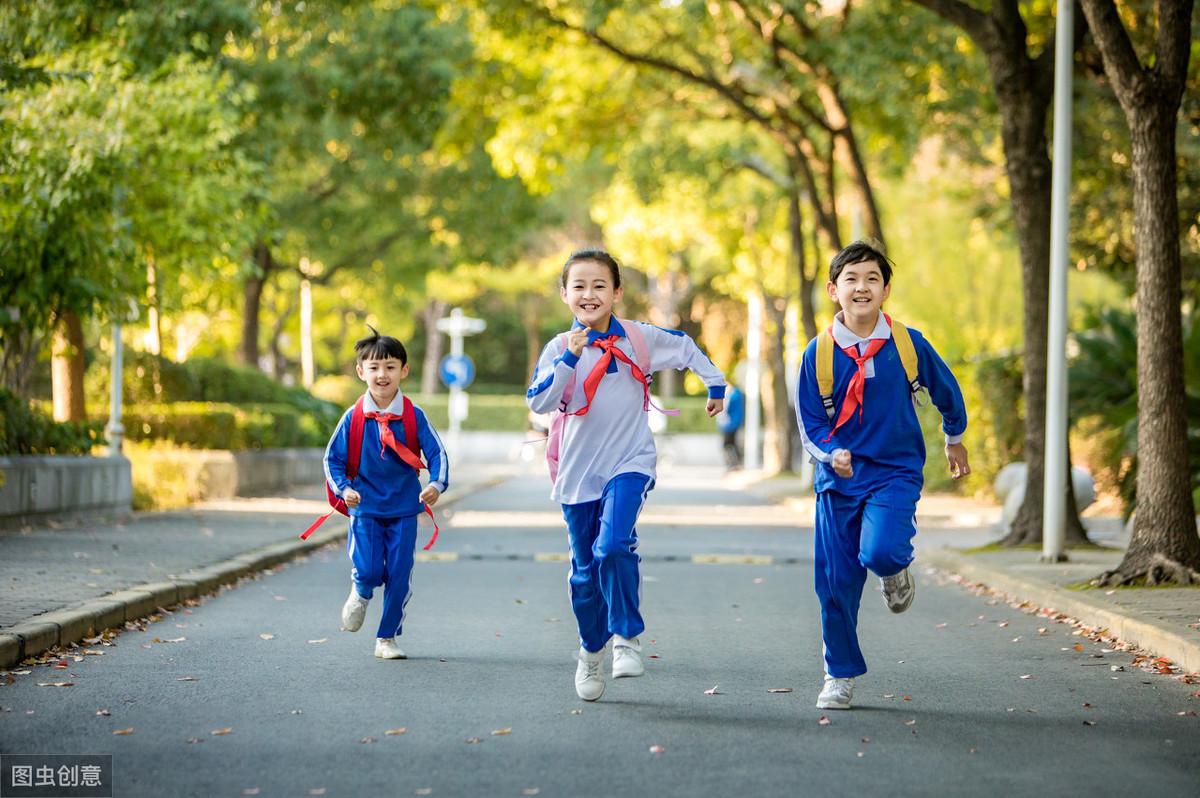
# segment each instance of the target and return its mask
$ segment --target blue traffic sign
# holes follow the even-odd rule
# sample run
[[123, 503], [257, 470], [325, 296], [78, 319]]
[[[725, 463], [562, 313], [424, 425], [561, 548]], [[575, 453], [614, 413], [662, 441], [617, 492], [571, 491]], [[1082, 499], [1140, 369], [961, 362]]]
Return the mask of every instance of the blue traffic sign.
[[443, 358], [439, 366], [439, 376], [444, 385], [450, 388], [457, 388], [466, 389], [472, 382], [475, 375], [475, 365], [469, 356], [464, 355], [449, 355]]

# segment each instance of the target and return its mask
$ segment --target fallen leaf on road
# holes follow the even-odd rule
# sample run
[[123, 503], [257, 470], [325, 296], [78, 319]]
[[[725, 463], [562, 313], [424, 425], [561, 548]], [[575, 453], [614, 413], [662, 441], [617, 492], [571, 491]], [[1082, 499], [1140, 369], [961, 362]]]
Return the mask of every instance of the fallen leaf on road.
[[768, 688], [767, 693], [789, 693], [793, 692], [793, 688]]
[[285, 597], [280, 595], [277, 595], [273, 596], [274, 600], [279, 601], [285, 601], [288, 599]]
[[191, 737], [187, 739], [187, 744], [193, 744], [202, 743], [204, 739], [197, 737]]
[[1046, 636], [1048, 629], [1043, 627], [1044, 628], [1038, 628], [1037, 632], [1039, 636]]
[[862, 758], [865, 756], [865, 752], [860, 751], [856, 753], [857, 758]]
[[358, 742], [361, 744], [372, 744], [377, 742], [377, 738], [368, 736], [361, 738]]
[[268, 641], [274, 639], [275, 635], [268, 633], [260, 633], [259, 636], [262, 639]]
[[319, 639], [307, 640], [308, 644], [322, 644], [327, 642], [328, 638], [323, 638]]
[[943, 622], [944, 623], [940, 623], [936, 624], [935, 628], [941, 629], [946, 628], [948, 624]]
[[526, 788], [522, 790], [522, 795], [530, 796], [534, 796], [540, 794], [540, 788], [535, 787], [533, 788]]
[[70, 687], [74, 686], [74, 682], [65, 681], [63, 682], [41, 682], [37, 683], [37, 686], [42, 687]]
[[243, 790], [243, 795], [252, 796], [258, 795], [261, 791], [260, 788], [255, 787], [253, 788], [247, 788]]
[[883, 694], [883, 698], [888, 699], [893, 699], [895, 696], [895, 694]]
[[916, 719], [911, 719], [904, 722], [906, 726], [915, 726], [916, 722]]
[[653, 754], [660, 754], [665, 753], [665, 747], [657, 744], [649, 747], [649, 752]]
[[1034, 676], [1030, 674], [1025, 674], [1020, 677], [1021, 680], [1030, 680], [1034, 679]]
[[491, 736], [499, 736], [508, 735], [512, 733], [512, 727], [506, 727], [491, 731]]
[[399, 728], [391, 729], [385, 731], [385, 736], [396, 736], [401, 735], [406, 733], [407, 729], [403, 727]]
[[827, 716], [823, 715], [818, 719], [818, 725], [823, 726], [827, 726], [831, 724], [831, 720]]
[[968, 751], [969, 754], [973, 754], [977, 753], [977, 749], [975, 748], [970, 748]]
[[464, 740], [468, 744], [477, 744], [482, 742], [482, 739], [478, 737], [471, 737]]
[[415, 790], [415, 794], [421, 796], [429, 795], [433, 792], [432, 788], [425, 787], [427, 788], [418, 788]]
[[902, 698], [903, 701], [913, 701], [912, 697], [908, 695], [904, 695]]
[[570, 710], [570, 715], [581, 715], [583, 714], [583, 710], [581, 709], [574, 709]]
[[1093, 704], [1092, 706], [1091, 704], [1086, 702], [1082, 704], [1083, 709], [1084, 708], [1093, 708]]
[[704, 695], [716, 695], [720, 694], [718, 690], [718, 685], [714, 685], [714, 687], [710, 689], [704, 691]]
[[648, 656], [651, 659], [656, 659], [654, 660], [661, 659], [659, 655], [652, 654]]
[[232, 727], [227, 727], [223, 728], [215, 729], [209, 733], [213, 736], [222, 736], [230, 734], [232, 731]]
[[870, 743], [870, 738], [865, 736], [861, 738], [861, 742], [864, 743]]
[[111, 716], [111, 711], [108, 709], [99, 709], [95, 712], [97, 716]]
[[197, 678], [193, 676], [183, 676], [177, 678], [176, 681], [197, 681]]
[[133, 734], [134, 730], [131, 726], [130, 728], [120, 729], [114, 730], [111, 734], [119, 736], [129, 735]]
[[290, 714], [296, 715], [300, 715], [303, 714], [303, 710], [301, 709], [295, 709], [290, 711], [292, 712]]
[[323, 787], [321, 788], [313, 788], [308, 790], [308, 794], [315, 796], [321, 796], [326, 794], [327, 789]]
[[1176, 713], [1177, 716], [1186, 716], [1195, 717], [1199, 714], [1195, 711], [1192, 710], [1188, 711], [1181, 711]]
[[1072, 648], [1077, 652], [1081, 652], [1084, 650], [1084, 646], [1080, 643], [1076, 643]]
[[1009, 624], [1009, 622], [1005, 621], [998, 623], [999, 628], [1006, 628]]
[[184, 642], [188, 639], [186, 637], [182, 637], [166, 639], [156, 637], [152, 639], [153, 643], [165, 644], [166, 643], [177, 643]]
[[1095, 721], [1088, 720], [1084, 720], [1082, 723], [1087, 726], [1092, 726], [1096, 725]]
[[27, 675], [31, 674], [31, 670], [18, 670], [10, 672], [15, 675]]

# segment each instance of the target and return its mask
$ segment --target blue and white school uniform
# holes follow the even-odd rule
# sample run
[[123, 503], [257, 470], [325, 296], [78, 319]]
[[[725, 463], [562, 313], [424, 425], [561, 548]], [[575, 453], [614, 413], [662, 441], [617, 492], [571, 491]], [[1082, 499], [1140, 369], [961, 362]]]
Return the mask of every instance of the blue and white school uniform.
[[[365, 420], [360, 460], [356, 477], [351, 481], [346, 476], [351, 409], [340, 420], [326, 449], [324, 460], [326, 478], [332, 490], [340, 497], [348, 486], [360, 493], [361, 503], [349, 509], [348, 553], [353, 563], [352, 578], [358, 594], [365, 599], [371, 599], [375, 588], [385, 584], [383, 606], [377, 637], [388, 638], [400, 635], [411, 593], [411, 581], [417, 532], [417, 516], [424, 511], [419, 497], [422, 487], [418, 473], [390, 449], [382, 446], [379, 422], [369, 418]], [[448, 485], [448, 461], [443, 444], [422, 410], [414, 404], [418, 440], [429, 471], [429, 484], [444, 493]], [[363, 399], [363, 413], [387, 412], [398, 417], [388, 423], [398, 444], [407, 445], [402, 421], [403, 395], [399, 391], [388, 407], [380, 409], [367, 391]]]
[[[639, 609], [640, 576], [635, 523], [656, 476], [656, 448], [644, 408], [643, 386], [633, 377], [627, 364], [614, 357], [586, 415], [566, 417], [560, 445], [558, 473], [550, 497], [562, 505], [571, 547], [570, 595], [584, 649], [598, 653], [613, 634], [633, 639], [645, 629]], [[585, 405], [583, 382], [604, 352], [591, 343], [611, 335], [619, 336], [617, 347], [637, 363], [635, 352], [620, 322], [612, 316], [607, 333], [589, 332], [588, 344], [577, 358], [557, 337], [544, 348], [526, 398], [532, 411], [545, 414], [558, 410], [564, 390], [575, 379], [568, 414]], [[724, 376], [687, 334], [636, 321], [624, 323], [638, 324], [648, 350], [651, 373], [666, 369], [690, 369], [704, 381], [710, 398], [724, 398]]]
[[[856, 677], [868, 671], [857, 638], [858, 609], [868, 569], [882, 577], [898, 574], [912, 563], [916, 505], [922, 489], [926, 448], [905, 371], [883, 313], [869, 338], [861, 338], [846, 327], [840, 312], [832, 325], [835, 348], [833, 364], [834, 407], [840, 409], [857, 368], [854, 361], [839, 350], [854, 345], [862, 355], [872, 339], [888, 339], [875, 356], [866, 362], [861, 421], [858, 412], [829, 438], [833, 424], [821, 402], [816, 375], [816, 339], [809, 344], [804, 353], [797, 388], [798, 423], [804, 447], [815, 463], [815, 587], [821, 604], [826, 673], [837, 678]], [[951, 370], [918, 330], [909, 328], [918, 363], [918, 378], [942, 416], [946, 443], [960, 443], [968, 422], [962, 394]], [[843, 449], [851, 452], [853, 475], [847, 478], [837, 476], [830, 465], [834, 453]]]

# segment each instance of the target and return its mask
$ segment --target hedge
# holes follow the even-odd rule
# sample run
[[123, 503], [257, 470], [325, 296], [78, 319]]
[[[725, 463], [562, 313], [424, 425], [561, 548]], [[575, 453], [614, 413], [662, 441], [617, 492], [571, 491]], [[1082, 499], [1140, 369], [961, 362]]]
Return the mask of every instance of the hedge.
[[333, 426], [326, 427], [323, 419], [298, 412], [293, 406], [277, 404], [238, 405], [210, 402], [175, 402], [167, 404], [148, 405], [131, 408], [123, 417], [126, 438], [131, 441], [170, 441], [178, 445], [197, 448], [234, 450], [285, 447], [325, 446]]
[[36, 409], [29, 403], [6, 390], [0, 388], [0, 455], [88, 455], [95, 444], [102, 443], [104, 422], [56, 422], [48, 415]]

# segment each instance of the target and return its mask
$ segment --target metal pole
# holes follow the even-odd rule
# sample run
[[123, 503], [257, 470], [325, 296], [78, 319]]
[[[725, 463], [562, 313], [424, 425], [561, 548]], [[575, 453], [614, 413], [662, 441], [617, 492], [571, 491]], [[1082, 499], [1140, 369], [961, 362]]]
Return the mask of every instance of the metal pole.
[[105, 429], [108, 446], [108, 455], [114, 457], [121, 457], [124, 429], [122, 423], [123, 351], [122, 344], [122, 326], [117, 322], [113, 327], [113, 349], [110, 370], [111, 395], [110, 408], [110, 417]]
[[746, 427], [744, 447], [745, 455], [745, 469], [750, 470], [760, 469], [762, 464], [760, 440], [761, 424], [760, 395], [761, 389], [760, 380], [761, 333], [763, 313], [762, 296], [756, 291], [750, 294], [748, 302], [748, 323], [746, 343], [747, 365], [745, 379], [745, 397]]
[[1067, 277], [1071, 151], [1073, 48], [1073, 0], [1058, 0], [1056, 22], [1051, 227], [1045, 453], [1043, 496], [1043, 563], [1064, 561], [1065, 495], [1068, 483], [1066, 441], [1067, 435], [1067, 378], [1066, 355], [1067, 331]]

